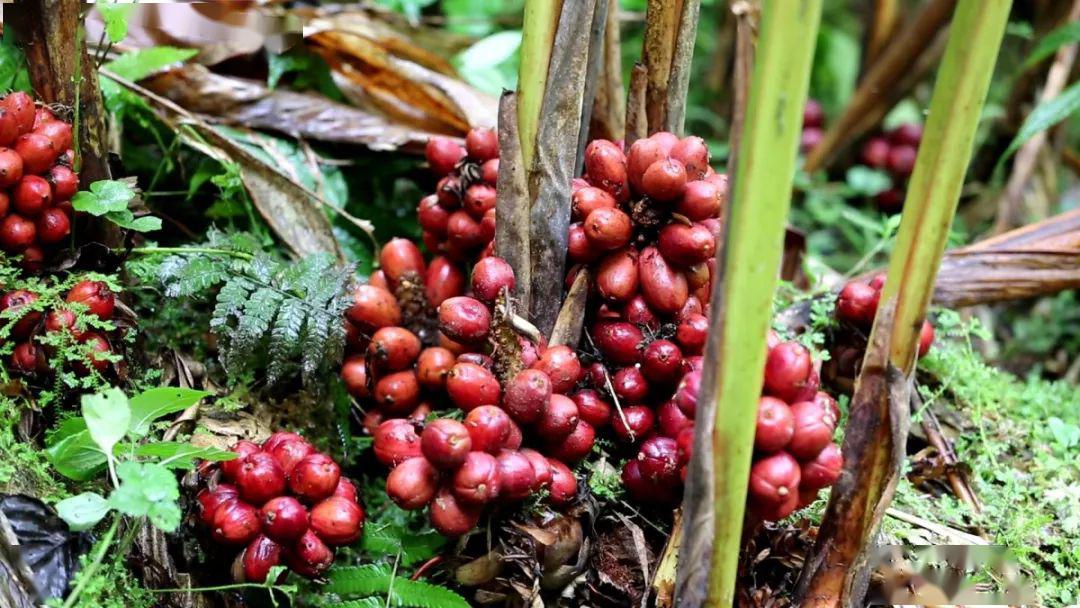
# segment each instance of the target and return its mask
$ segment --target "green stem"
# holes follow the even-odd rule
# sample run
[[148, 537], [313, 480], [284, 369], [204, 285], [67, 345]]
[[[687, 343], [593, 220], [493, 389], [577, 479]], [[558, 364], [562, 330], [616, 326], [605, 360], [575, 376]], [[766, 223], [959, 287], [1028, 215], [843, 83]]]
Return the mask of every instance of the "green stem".
[[193, 247], [141, 247], [131, 249], [130, 253], [136, 255], [156, 255], [187, 254], [194, 255], [198, 254], [215, 255], [224, 255], [250, 261], [254, 257], [246, 252], [217, 248]]
[[525, 0], [517, 96], [519, 137], [526, 175], [532, 168], [542, 102], [546, 88], [551, 52], [563, 0]]
[[76, 605], [77, 600], [89, 582], [94, 576], [101, 565], [107, 550], [111, 545], [120, 523], [121, 517], [118, 513], [114, 518], [112, 523], [105, 535], [98, 543], [98, 549], [94, 556], [92, 562], [79, 574], [79, 582], [69, 595], [63, 605], [63, 608], [70, 608]]

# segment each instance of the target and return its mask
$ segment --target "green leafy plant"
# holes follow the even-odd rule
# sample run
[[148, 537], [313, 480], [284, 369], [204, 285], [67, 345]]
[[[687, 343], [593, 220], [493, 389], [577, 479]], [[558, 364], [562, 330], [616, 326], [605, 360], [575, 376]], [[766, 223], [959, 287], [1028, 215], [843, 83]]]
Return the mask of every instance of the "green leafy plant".
[[[389, 606], [397, 606], [409, 608], [466, 608], [470, 605], [463, 597], [446, 588], [397, 576], [396, 568], [383, 564], [370, 564], [366, 565], [333, 569], [329, 575], [330, 581], [325, 590], [342, 598], [368, 602], [375, 598]], [[355, 604], [361, 606], [367, 604]]]
[[135, 217], [129, 206], [136, 197], [136, 192], [127, 182], [115, 180], [101, 180], [91, 184], [89, 191], [78, 192], [72, 199], [72, 207], [77, 211], [84, 212], [97, 217], [103, 217], [121, 227], [138, 232], [148, 232], [161, 230], [161, 218], [150, 216]]
[[210, 328], [219, 338], [219, 358], [231, 379], [251, 378], [256, 370], [266, 370], [268, 384], [274, 385], [300, 374], [306, 387], [318, 389], [319, 382], [341, 358], [345, 338], [341, 317], [348, 304], [346, 289], [352, 278], [352, 268], [337, 266], [329, 255], [315, 255], [293, 262], [280, 260], [262, 251], [254, 239], [244, 233], [226, 234], [211, 229], [206, 246], [182, 248], [147, 248], [136, 252], [147, 254], [169, 254], [159, 266], [159, 275], [167, 296], [203, 298], [217, 287]]

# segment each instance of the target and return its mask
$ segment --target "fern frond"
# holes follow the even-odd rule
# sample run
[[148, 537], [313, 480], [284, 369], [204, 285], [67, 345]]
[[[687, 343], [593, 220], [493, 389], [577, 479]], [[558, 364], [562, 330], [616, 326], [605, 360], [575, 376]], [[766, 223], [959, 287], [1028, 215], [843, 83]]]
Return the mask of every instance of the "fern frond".
[[400, 560], [403, 566], [409, 566], [435, 556], [446, 542], [444, 537], [435, 532], [417, 533], [398, 526], [388, 526], [365, 530], [361, 546], [362, 550], [373, 555], [391, 555], [400, 550], [401, 554]]
[[270, 334], [268, 349], [268, 382], [272, 385], [277, 383], [299, 367], [297, 361], [300, 354], [300, 347], [305, 318], [305, 311], [302, 304], [298, 299], [286, 298], [282, 302]]
[[391, 605], [406, 608], [468, 608], [469, 604], [464, 598], [449, 589], [420, 581], [413, 581], [403, 577], [395, 577], [390, 567], [386, 565], [369, 564], [361, 566], [333, 569], [329, 575], [330, 583], [325, 587], [325, 591], [344, 597], [366, 597], [380, 595], [385, 598], [388, 594]]
[[334, 604], [340, 608], [385, 608], [385, 603], [383, 599], [375, 597], [366, 598], [336, 603]]
[[165, 259], [160, 266], [159, 275], [164, 286], [166, 295], [170, 297], [192, 296], [202, 294], [227, 280], [229, 275], [227, 260], [217, 259], [207, 256], [176, 255]]

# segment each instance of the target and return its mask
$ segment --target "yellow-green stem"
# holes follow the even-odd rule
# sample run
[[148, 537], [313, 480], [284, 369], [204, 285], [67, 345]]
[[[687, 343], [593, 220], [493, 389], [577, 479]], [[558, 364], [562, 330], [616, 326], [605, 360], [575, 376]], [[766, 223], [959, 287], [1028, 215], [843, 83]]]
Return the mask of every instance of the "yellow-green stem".
[[535, 150], [541, 107], [546, 86], [553, 41], [561, 12], [562, 0], [525, 0], [517, 95], [518, 127], [524, 165], [527, 174], [531, 168]]

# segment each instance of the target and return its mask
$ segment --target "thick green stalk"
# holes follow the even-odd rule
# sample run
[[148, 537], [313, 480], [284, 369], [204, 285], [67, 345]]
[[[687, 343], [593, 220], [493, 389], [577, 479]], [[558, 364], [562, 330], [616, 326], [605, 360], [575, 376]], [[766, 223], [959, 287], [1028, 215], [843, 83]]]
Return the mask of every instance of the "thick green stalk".
[[684, 504], [686, 532], [681, 550], [676, 605], [685, 608], [702, 606], [730, 608], [734, 599], [757, 406], [763, 374], [766, 335], [770, 325], [773, 295], [777, 284], [785, 226], [791, 198], [801, 124], [823, 0], [765, 0], [746, 119], [732, 189], [720, 278], [714, 287], [711, 310], [712, 328], [709, 338], [698, 418], [714, 422], [699, 425]]
[[562, 0], [525, 0], [517, 95], [518, 115], [518, 128], [526, 173], [531, 169], [535, 150], [541, 107], [546, 86], [553, 41], [558, 24]]

